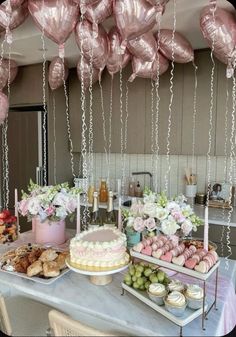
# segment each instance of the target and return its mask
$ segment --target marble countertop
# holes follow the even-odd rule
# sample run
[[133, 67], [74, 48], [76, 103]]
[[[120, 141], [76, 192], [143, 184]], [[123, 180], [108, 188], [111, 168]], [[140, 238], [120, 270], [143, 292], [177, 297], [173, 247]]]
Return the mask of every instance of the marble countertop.
[[[213, 208], [209, 207], [209, 222], [210, 224], [221, 225], [227, 225], [228, 221], [228, 210], [224, 210], [220, 208]], [[204, 222], [204, 209], [205, 209], [203, 205], [196, 204], [195, 203], [193, 207], [197, 216], [199, 216]], [[232, 227], [236, 227], [236, 209], [234, 206], [229, 225]], [[99, 206], [102, 210], [107, 208], [107, 204], [105, 203], [100, 203]], [[114, 200], [114, 209], [118, 211], [118, 200]], [[81, 195], [81, 206], [84, 206], [85, 204], [83, 200], [83, 197]], [[126, 199], [122, 201], [130, 200], [130, 198], [124, 198]], [[88, 204], [89, 207], [93, 206], [91, 205], [93, 204]], [[125, 209], [127, 207], [121, 206]]]

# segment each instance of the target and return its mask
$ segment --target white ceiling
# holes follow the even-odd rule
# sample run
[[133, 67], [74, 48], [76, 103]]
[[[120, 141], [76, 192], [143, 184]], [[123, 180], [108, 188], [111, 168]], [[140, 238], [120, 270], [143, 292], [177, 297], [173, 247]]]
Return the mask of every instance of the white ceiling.
[[[34, 23], [30, 16], [29, 16], [27, 20], [19, 27], [13, 31], [12, 58], [20, 65], [32, 64], [42, 62], [43, 56], [42, 48], [41, 33]], [[194, 49], [199, 49], [206, 48], [207, 45], [202, 36], [199, 26], [199, 17], [201, 9], [209, 3], [209, 0], [177, 0], [177, 30], [185, 36], [191, 43]], [[74, 33], [72, 33], [66, 44], [66, 56], [70, 67], [75, 66], [78, 59], [79, 52], [74, 37]], [[173, 0], [170, 0], [166, 7], [166, 8], [162, 21], [162, 28], [173, 28]], [[58, 48], [56, 44], [46, 38], [46, 58], [49, 60], [58, 55]], [[234, 11], [234, 7], [230, 3], [225, 0], [217, 0], [217, 6]], [[114, 20], [111, 18], [104, 23], [105, 28], [108, 30], [114, 24]], [[5, 55], [7, 58], [7, 47], [5, 44]]]

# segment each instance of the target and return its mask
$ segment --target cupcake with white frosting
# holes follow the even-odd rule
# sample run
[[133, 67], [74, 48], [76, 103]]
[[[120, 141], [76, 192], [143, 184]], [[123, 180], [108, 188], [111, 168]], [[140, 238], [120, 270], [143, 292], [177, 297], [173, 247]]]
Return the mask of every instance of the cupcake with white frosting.
[[184, 313], [187, 305], [185, 297], [181, 292], [177, 291], [172, 291], [172, 292], [168, 294], [164, 301], [165, 303], [165, 307], [168, 311], [176, 316], [182, 316]]
[[185, 286], [181, 281], [177, 279], [173, 279], [168, 285], [168, 288], [170, 292], [175, 291], [184, 292], [185, 288]]
[[164, 285], [160, 283], [154, 283], [150, 285], [148, 290], [148, 294], [151, 300], [158, 304], [158, 305], [162, 305], [164, 304], [164, 300], [163, 300], [167, 293], [166, 289]]
[[189, 284], [186, 290], [185, 295], [185, 296], [187, 300], [187, 304], [189, 308], [194, 309], [198, 309], [202, 307], [204, 292], [203, 294], [203, 290], [200, 286], [192, 284], [190, 286]]

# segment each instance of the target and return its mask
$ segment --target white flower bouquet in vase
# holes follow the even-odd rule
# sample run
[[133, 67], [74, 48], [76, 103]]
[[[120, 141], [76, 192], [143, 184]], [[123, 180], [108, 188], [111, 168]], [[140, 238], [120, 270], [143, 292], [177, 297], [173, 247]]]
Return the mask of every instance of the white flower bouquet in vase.
[[54, 186], [40, 186], [30, 181], [28, 188], [28, 192], [26, 193], [22, 190], [22, 199], [19, 203], [19, 213], [23, 216], [27, 216], [28, 221], [32, 221], [32, 229], [35, 235], [35, 239], [36, 243], [60, 244], [64, 243], [66, 239], [65, 232], [65, 222], [66, 218], [73, 220], [77, 205], [77, 195], [81, 192], [77, 187], [70, 188], [68, 183], [59, 184]]
[[122, 210], [126, 233], [143, 233], [141, 234], [151, 236], [156, 234], [156, 232], [160, 232], [174, 239], [173, 236], [184, 237], [191, 235], [192, 231], [196, 231], [198, 226], [202, 224], [202, 221], [195, 214], [191, 206], [186, 203], [186, 198], [182, 195], [169, 200], [164, 193], [158, 194], [154, 193], [147, 189], [145, 189], [143, 202], [139, 201], [131, 206], [130, 210], [124, 209]]

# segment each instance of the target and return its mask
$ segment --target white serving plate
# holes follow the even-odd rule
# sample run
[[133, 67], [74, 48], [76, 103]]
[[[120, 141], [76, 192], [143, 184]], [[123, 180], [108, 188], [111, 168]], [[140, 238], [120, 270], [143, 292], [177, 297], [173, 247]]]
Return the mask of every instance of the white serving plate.
[[[181, 327], [185, 326], [198, 317], [202, 315], [202, 308], [201, 308], [197, 310], [193, 310], [187, 307], [182, 317], [178, 317], [172, 314], [168, 311], [166, 310], [164, 305], [162, 306], [157, 305], [157, 304], [150, 299], [149, 299], [148, 295], [146, 291], [142, 291], [136, 290], [130, 287], [123, 283], [122, 284], [122, 288], [131, 294], [156, 311], [171, 321]], [[205, 313], [207, 309], [207, 304], [205, 306], [205, 311], [204, 309]]]
[[15, 272], [4, 270], [0, 268], [0, 272], [1, 272], [13, 275], [14, 276], [29, 280], [33, 281], [34, 282], [43, 284], [48, 285], [52, 284], [54, 282], [63, 276], [70, 271], [70, 269], [66, 269], [62, 270], [60, 274], [59, 275], [55, 277], [49, 278], [46, 279], [35, 276], [31, 277], [27, 276], [27, 274]]
[[215, 270], [219, 267], [220, 261], [219, 261], [210, 269], [208, 273], [201, 273], [194, 270], [189, 269], [185, 267], [176, 265], [172, 263], [167, 262], [160, 259], [159, 259], [136, 252], [135, 251], [131, 249], [130, 251], [130, 255], [137, 258], [157, 265], [161, 267], [164, 267], [170, 270], [178, 272], [192, 277], [205, 281], [210, 277]]

